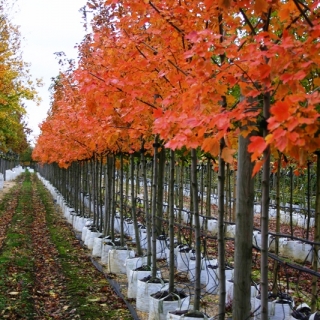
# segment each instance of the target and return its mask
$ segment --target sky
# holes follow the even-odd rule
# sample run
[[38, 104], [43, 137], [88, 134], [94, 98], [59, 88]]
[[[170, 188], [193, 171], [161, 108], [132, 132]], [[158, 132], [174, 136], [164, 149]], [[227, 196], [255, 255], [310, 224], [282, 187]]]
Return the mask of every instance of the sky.
[[40, 106], [28, 101], [26, 104], [27, 108], [27, 116], [26, 120], [29, 126], [33, 131], [30, 139], [33, 145], [40, 132], [39, 124], [45, 120], [50, 104], [50, 95], [48, 89], [51, 83], [51, 79], [59, 74], [60, 67], [57, 59], [54, 53], [64, 51], [67, 57], [77, 59], [77, 49], [74, 48], [77, 43], [80, 43], [86, 33], [83, 27], [82, 13], [78, 10], [86, 4], [86, 0], [16, 0], [14, 13], [11, 14], [13, 23], [20, 26], [20, 31], [22, 38], [22, 42], [23, 60], [31, 64], [29, 69], [33, 79], [42, 77], [43, 87], [38, 89], [38, 93], [42, 100]]

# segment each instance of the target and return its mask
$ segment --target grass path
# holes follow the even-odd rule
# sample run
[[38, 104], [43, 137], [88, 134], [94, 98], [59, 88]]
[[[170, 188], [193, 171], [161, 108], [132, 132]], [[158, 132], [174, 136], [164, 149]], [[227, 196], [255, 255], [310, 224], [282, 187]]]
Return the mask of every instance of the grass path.
[[27, 173], [22, 175], [14, 188], [6, 194], [0, 204], [0, 319], [87, 319], [98, 320], [102, 319], [119, 320], [132, 319], [124, 303], [115, 294], [102, 274], [95, 269], [85, 251], [80, 245], [69, 225], [57, 211], [49, 194], [34, 174]]

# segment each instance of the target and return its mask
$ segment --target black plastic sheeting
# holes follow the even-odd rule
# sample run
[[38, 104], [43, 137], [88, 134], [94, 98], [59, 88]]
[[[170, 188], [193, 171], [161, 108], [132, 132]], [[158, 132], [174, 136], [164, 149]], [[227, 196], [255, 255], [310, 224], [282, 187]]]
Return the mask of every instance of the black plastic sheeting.
[[96, 268], [99, 271], [104, 275], [106, 279], [112, 287], [115, 293], [123, 300], [131, 314], [134, 320], [139, 320], [139, 318], [134, 308], [124, 297], [121, 292], [119, 284], [114, 280], [109, 278], [108, 276], [103, 270], [102, 266], [95, 260], [91, 257], [90, 258], [92, 263]]

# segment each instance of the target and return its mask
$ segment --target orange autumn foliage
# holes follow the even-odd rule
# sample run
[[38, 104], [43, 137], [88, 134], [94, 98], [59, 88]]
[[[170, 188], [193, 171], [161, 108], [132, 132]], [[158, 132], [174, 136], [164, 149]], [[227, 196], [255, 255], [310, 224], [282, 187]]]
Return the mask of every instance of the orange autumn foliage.
[[[262, 126], [268, 126], [269, 132], [267, 138], [253, 137], [249, 150], [252, 154], [252, 160], [258, 162], [255, 171], [259, 170], [263, 150], [269, 145], [302, 163], [319, 146], [319, 71], [319, 1], [276, 1], [248, 0], [232, 1], [208, 0], [201, 2], [187, 1], [91, 0], [88, 5], [94, 12], [92, 23], [93, 34], [85, 38], [79, 49], [79, 65], [61, 82], [63, 94], [53, 102], [58, 107], [42, 126], [42, 132], [34, 155], [40, 160], [68, 163], [97, 154], [112, 152], [139, 150], [141, 139], [151, 143], [155, 134], [159, 135], [168, 149], [199, 148], [218, 157], [220, 150], [220, 140], [227, 137], [233, 142], [225, 147], [221, 155], [230, 163], [236, 155], [236, 136], [249, 134], [253, 130], [257, 136]], [[262, 95], [270, 92], [272, 99], [269, 119], [262, 119]]]

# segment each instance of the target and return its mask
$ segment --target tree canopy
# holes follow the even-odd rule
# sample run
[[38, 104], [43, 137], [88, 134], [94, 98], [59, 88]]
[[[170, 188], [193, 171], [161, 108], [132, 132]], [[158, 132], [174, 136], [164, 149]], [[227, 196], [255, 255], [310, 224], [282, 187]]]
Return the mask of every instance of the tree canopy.
[[22, 153], [28, 146], [27, 136], [30, 132], [24, 120], [24, 116], [26, 112], [24, 105], [25, 100], [37, 100], [36, 85], [40, 83], [34, 84], [28, 70], [29, 65], [23, 61], [20, 43], [21, 37], [18, 27], [14, 26], [11, 22], [9, 17], [5, 9], [7, 5], [5, 1], [1, 1], [0, 6], [0, 151], [4, 152], [11, 151], [15, 153]]
[[[220, 140], [224, 137], [226, 144], [221, 154], [226, 162], [233, 163], [239, 134], [244, 136], [255, 130], [248, 149], [252, 154], [252, 160], [256, 161], [255, 172], [259, 170], [263, 160], [261, 155], [268, 145], [276, 156], [278, 150], [303, 165], [309, 155], [316, 151], [319, 145], [319, 36], [320, 32], [319, 15], [319, 1], [281, 0], [243, 0], [169, 1], [90, 0], [87, 8], [95, 13], [92, 22], [92, 34], [87, 35], [79, 47], [79, 63], [76, 67], [60, 75], [59, 85], [55, 91], [51, 111], [41, 128], [42, 132], [34, 152], [34, 157], [41, 161], [58, 162], [62, 165], [68, 165], [73, 161], [108, 152], [139, 150], [141, 140], [146, 141], [146, 148], [155, 135], [159, 135], [167, 147], [172, 149], [189, 148], [200, 148], [216, 157], [219, 153]], [[262, 115], [262, 104], [267, 95], [271, 101], [270, 116]], [[261, 130], [267, 126], [269, 134], [262, 138]]]

